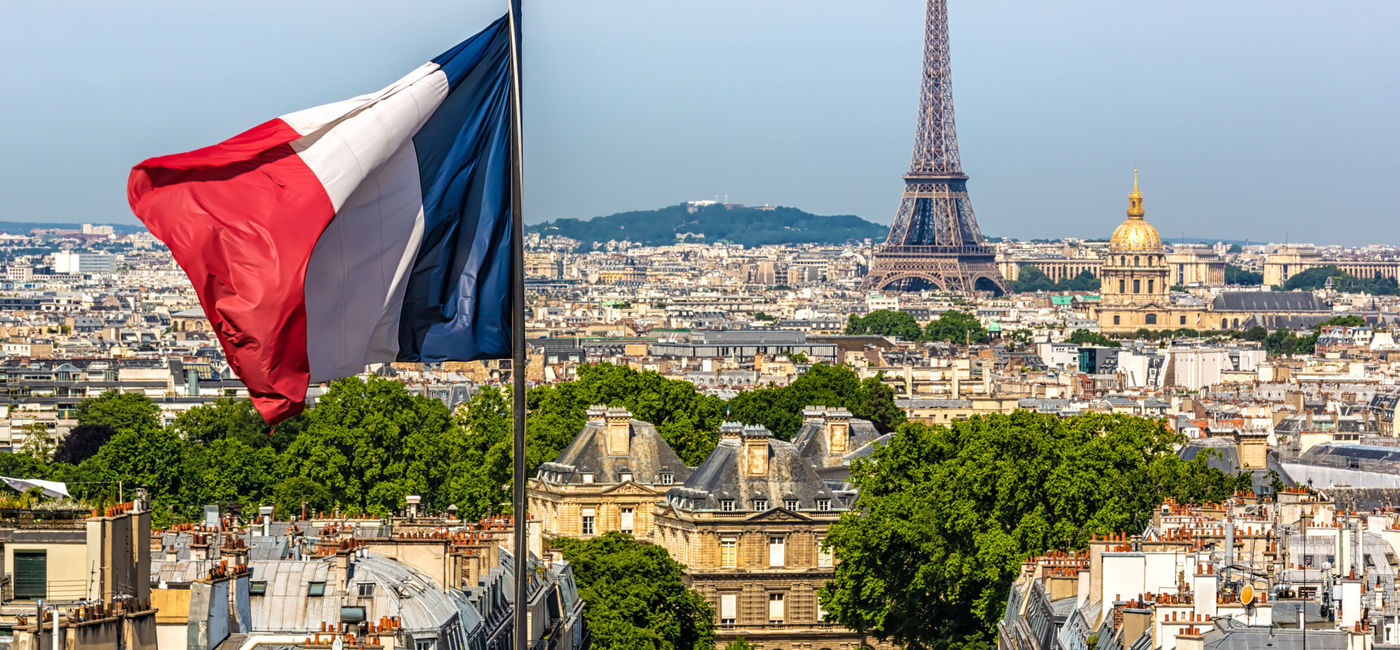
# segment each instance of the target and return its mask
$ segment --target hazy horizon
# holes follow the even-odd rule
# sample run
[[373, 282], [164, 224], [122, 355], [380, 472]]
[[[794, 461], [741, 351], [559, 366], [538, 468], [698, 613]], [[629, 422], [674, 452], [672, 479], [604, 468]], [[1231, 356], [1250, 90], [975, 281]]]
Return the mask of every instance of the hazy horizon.
[[[1141, 169], [1148, 218], [1165, 237], [1358, 244], [1400, 241], [1400, 220], [1372, 197], [1394, 184], [1400, 91], [1400, 46], [1388, 34], [1400, 18], [1400, 5], [1374, 0], [1337, 5], [1246, 0], [1226, 5], [1195, 0], [1160, 5], [1084, 0], [1041, 6], [1002, 0], [950, 0], [954, 85], [961, 150], [974, 208], [985, 234], [1013, 238], [1106, 237], [1123, 218], [1134, 166]], [[893, 218], [913, 142], [924, 2], [912, 0], [869, 5], [829, 0], [606, 2], [525, 1], [526, 221], [590, 217], [723, 196], [736, 203], [788, 205], [819, 214], [853, 214], [885, 225]], [[88, 2], [4, 7], [1, 81], [10, 92], [0, 102], [7, 156], [0, 166], [1, 221], [136, 222], [125, 206], [124, 186], [128, 167], [146, 157], [206, 146], [280, 114], [378, 89], [485, 25], [503, 11], [503, 3], [418, 2], [394, 13], [369, 2], [185, 3], [159, 0], [134, 7]]]

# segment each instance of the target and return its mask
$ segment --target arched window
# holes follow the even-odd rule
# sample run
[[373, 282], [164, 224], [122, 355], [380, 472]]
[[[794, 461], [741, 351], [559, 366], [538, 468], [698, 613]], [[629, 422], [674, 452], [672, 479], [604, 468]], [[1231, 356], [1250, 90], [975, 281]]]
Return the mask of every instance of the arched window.
[[1145, 318], [1145, 323], [1148, 325], [1157, 325], [1157, 314], [1147, 314]]
[[1238, 329], [1240, 325], [1238, 320], [1240, 319], [1236, 318], [1231, 322], [1233, 323], [1232, 327], [1235, 329]]
[[1126, 256], [1120, 256], [1120, 266], [1126, 266]]

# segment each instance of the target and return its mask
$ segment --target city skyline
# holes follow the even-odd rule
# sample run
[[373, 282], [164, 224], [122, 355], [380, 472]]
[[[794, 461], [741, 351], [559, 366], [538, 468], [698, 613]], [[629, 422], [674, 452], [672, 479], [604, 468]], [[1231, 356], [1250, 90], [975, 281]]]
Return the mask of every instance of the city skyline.
[[[1396, 72], [1382, 64], [1396, 46], [1379, 37], [1397, 8], [1377, 2], [1338, 7], [1249, 2], [1214, 9], [1198, 3], [1162, 8], [1083, 2], [1056, 9], [953, 1], [950, 6], [955, 93], [963, 157], [984, 232], [1005, 238], [1106, 237], [1122, 216], [1133, 166], [1142, 168], [1147, 215], [1168, 239], [1186, 237], [1361, 244], [1396, 240], [1400, 227], [1372, 215], [1371, 195], [1395, 174], [1395, 164], [1381, 153], [1398, 129], [1385, 118], [1400, 106]], [[663, 8], [632, 2], [584, 6], [538, 0], [526, 6], [527, 219], [582, 218], [727, 194], [732, 202], [785, 204], [822, 214], [854, 214], [885, 225], [894, 217], [900, 175], [907, 167], [916, 109], [922, 2], [902, 2], [876, 14], [837, 2], [668, 4]], [[201, 146], [288, 110], [368, 91], [365, 78], [391, 80], [404, 66], [432, 57], [500, 11], [494, 6], [419, 5], [434, 21], [415, 16], [377, 16], [363, 6], [328, 13], [326, 4], [304, 3], [270, 27], [226, 7], [154, 6], [137, 11], [89, 5], [10, 10], [3, 83], [20, 91], [0, 108], [9, 123], [31, 125], [3, 136], [16, 155], [0, 168], [0, 189], [11, 200], [0, 220], [131, 222], [122, 189], [128, 167], [147, 155]], [[1324, 191], [1296, 193], [1299, 172], [1316, 176]], [[258, 51], [237, 49], [257, 32]], [[375, 30], [373, 43], [345, 38]], [[296, 25], [330, 20], [314, 31]], [[189, 29], [218, 21], [217, 31]]]

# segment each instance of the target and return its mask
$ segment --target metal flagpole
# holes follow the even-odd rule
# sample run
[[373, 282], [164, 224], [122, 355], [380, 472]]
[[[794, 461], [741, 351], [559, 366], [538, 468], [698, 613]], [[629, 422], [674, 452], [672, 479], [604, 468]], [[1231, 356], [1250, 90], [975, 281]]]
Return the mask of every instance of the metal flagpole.
[[529, 643], [527, 631], [528, 571], [528, 552], [526, 524], [528, 512], [525, 494], [525, 421], [526, 411], [525, 388], [526, 356], [522, 179], [523, 175], [523, 132], [520, 51], [521, 27], [521, 0], [508, 0], [510, 39], [511, 200], [512, 244], [512, 320], [513, 436], [514, 440], [512, 489], [513, 507], [515, 575], [514, 649], [527, 650]]

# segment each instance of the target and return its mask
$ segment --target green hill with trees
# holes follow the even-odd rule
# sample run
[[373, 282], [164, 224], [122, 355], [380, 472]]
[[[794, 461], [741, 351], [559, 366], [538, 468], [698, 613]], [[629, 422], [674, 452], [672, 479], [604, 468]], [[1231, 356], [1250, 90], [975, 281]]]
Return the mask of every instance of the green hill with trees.
[[835, 244], [869, 239], [882, 240], [888, 233], [888, 226], [876, 224], [852, 215], [820, 216], [789, 207], [769, 207], [677, 204], [663, 208], [626, 212], [586, 219], [558, 219], [526, 227], [527, 231], [547, 236], [554, 235], [578, 240], [585, 249], [611, 241], [629, 241], [644, 245], [662, 245], [676, 243], [679, 235], [689, 235], [691, 241], [722, 242], [751, 246], [806, 243]]

